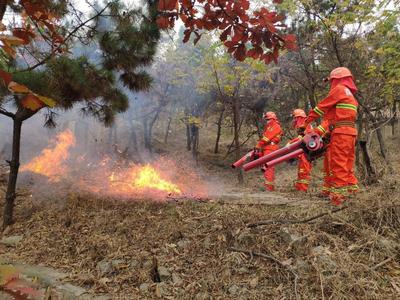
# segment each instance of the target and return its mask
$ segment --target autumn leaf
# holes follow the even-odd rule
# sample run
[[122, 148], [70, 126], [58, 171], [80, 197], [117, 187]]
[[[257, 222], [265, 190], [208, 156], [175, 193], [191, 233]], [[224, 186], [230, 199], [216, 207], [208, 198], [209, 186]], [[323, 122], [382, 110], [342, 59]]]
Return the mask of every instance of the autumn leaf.
[[12, 81], [8, 84], [8, 88], [11, 92], [16, 93], [23, 93], [21, 94], [31, 93], [31, 90], [27, 87], [24, 85], [17, 83], [13, 81]]
[[186, 29], [184, 32], [183, 44], [184, 43], [185, 43], [189, 41], [190, 37], [192, 31], [190, 29]]
[[244, 61], [246, 57], [246, 48], [244, 44], [240, 44], [234, 54], [234, 57], [239, 61]]
[[171, 11], [175, 9], [178, 9], [178, 0], [159, 0], [159, 4], [158, 7], [159, 11]]
[[35, 94], [34, 95], [39, 98], [41, 102], [45, 104], [46, 106], [50, 107], [54, 107], [57, 103], [54, 99], [47, 97]]
[[0, 31], [2, 31], [6, 30], [6, 26], [1, 22], [0, 23]]
[[17, 37], [12, 35], [8, 35], [0, 34], [0, 40], [4, 43], [6, 43], [10, 45], [11, 46], [16, 46], [24, 44], [24, 40], [21, 39]]
[[10, 85], [9, 84], [12, 80], [12, 75], [9, 73], [5, 71], [1, 70], [0, 71], [0, 76], [3, 80], [4, 85], [6, 86]]
[[15, 28], [13, 31], [13, 35], [18, 38], [22, 40], [23, 42], [23, 44], [29, 44], [32, 39], [35, 38], [35, 34], [27, 29], [23, 28]]
[[38, 97], [33, 94], [29, 94], [25, 96], [24, 97], [21, 101], [21, 105], [25, 108], [29, 109], [33, 111], [36, 111], [44, 107], [45, 105]]
[[2, 47], [3, 50], [9, 55], [13, 58], [15, 59], [16, 57], [16, 51], [10, 46], [6, 43], [4, 43]]
[[157, 18], [156, 22], [159, 28], [164, 29], [166, 29], [170, 27], [171, 22], [169, 18], [164, 16], [161, 16]]

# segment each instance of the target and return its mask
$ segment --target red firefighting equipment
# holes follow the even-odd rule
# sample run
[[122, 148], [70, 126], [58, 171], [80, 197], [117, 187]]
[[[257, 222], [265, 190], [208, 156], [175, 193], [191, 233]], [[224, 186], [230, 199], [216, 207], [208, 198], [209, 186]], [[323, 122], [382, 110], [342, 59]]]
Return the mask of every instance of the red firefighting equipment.
[[253, 150], [247, 153], [241, 158], [235, 162], [230, 166], [233, 168], [238, 168], [242, 166], [247, 160], [258, 159], [261, 155], [260, 151], [256, 149]]
[[[297, 190], [307, 192], [311, 176], [312, 165], [304, 153], [297, 157], [298, 161], [298, 177], [295, 183], [295, 187]], [[293, 118], [293, 127], [296, 129], [303, 128], [306, 117], [305, 112], [301, 109], [295, 109], [292, 114]], [[311, 133], [313, 129], [310, 123], [306, 128], [304, 133]], [[299, 136], [288, 143], [292, 143], [302, 138], [302, 136]]]
[[[256, 145], [256, 149], [261, 149], [263, 155], [267, 155], [275, 150], [279, 149], [279, 144], [281, 137], [283, 133], [279, 122], [277, 118], [275, 113], [271, 112], [268, 112], [263, 115], [268, 121], [264, 129], [263, 136]], [[275, 176], [274, 167], [265, 169], [264, 174], [264, 186], [266, 190], [273, 191], [274, 189], [274, 182]]]
[[329, 177], [330, 189], [330, 200], [335, 205], [339, 205], [345, 200], [348, 193], [357, 191], [358, 187], [358, 182], [354, 174], [355, 146], [357, 131], [355, 127], [355, 122], [357, 114], [358, 103], [353, 94], [357, 89], [355, 85], [350, 71], [345, 68], [339, 68], [332, 71], [330, 76], [331, 84], [331, 89], [327, 97], [320, 102], [309, 114], [306, 120], [305, 125], [309, 124], [318, 118], [323, 117], [329, 120], [329, 126], [331, 133], [331, 139], [328, 159], [330, 175]]
[[325, 144], [323, 139], [315, 132], [312, 132], [305, 135], [305, 136], [291, 144], [288, 144], [284, 147], [274, 151], [258, 159], [248, 163], [243, 166], [243, 171], [248, 171], [259, 166], [264, 165], [267, 169], [271, 168], [280, 163], [297, 157], [302, 154], [306, 154], [308, 159], [312, 161], [324, 154], [325, 148]]

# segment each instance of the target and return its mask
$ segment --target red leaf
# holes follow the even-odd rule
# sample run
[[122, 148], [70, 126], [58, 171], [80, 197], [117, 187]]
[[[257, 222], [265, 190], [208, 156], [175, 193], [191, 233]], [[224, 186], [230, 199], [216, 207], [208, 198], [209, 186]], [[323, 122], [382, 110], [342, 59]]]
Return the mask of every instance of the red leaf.
[[178, 8], [178, 0], [159, 0], [158, 10], [161, 11], [171, 11]]
[[236, 51], [235, 50], [234, 57], [239, 61], [244, 61], [246, 57], [246, 48], [244, 44], [240, 44]]
[[267, 54], [263, 56], [263, 57], [265, 64], [270, 64], [268, 63], [272, 62], [273, 59], [271, 54]]
[[240, 41], [244, 41], [245, 34], [244, 36], [243, 30], [242, 28], [237, 26], [237, 27], [234, 28], [234, 32], [235, 34], [232, 39], [233, 42], [235, 43], [239, 43]]
[[13, 31], [13, 35], [23, 40], [25, 45], [30, 43], [31, 39], [33, 39], [35, 36], [36, 35], [32, 32], [24, 28], [15, 28]]
[[263, 49], [261, 47], [256, 45], [256, 46], [248, 51], [247, 55], [255, 59], [256, 59], [260, 58], [263, 53]]
[[186, 29], [184, 32], [183, 44], [184, 43], [185, 43], [189, 41], [190, 37], [192, 31], [190, 29]]
[[225, 41], [224, 44], [227, 48], [231, 48], [236, 46], [236, 43], [235, 43], [231, 41]]
[[248, 10], [250, 6], [250, 2], [247, 0], [241, 0], [241, 4], [243, 9], [246, 10]]
[[190, 0], [182, 0], [181, 2], [181, 6], [184, 8], [188, 8], [192, 7], [192, 4]]
[[21, 101], [21, 105], [25, 108], [29, 109], [33, 111], [37, 111], [45, 106], [45, 105], [39, 98], [32, 94], [29, 94], [25, 96], [24, 97]]
[[5, 86], [8, 86], [9, 84], [12, 80], [12, 75], [9, 73], [5, 71], [1, 70], [0, 71], [0, 76], [3, 80], [3, 84], [4, 82]]
[[167, 17], [163, 16], [159, 16], [156, 21], [157, 24], [160, 29], [165, 29], [169, 28], [173, 26], [173, 20], [171, 20]]
[[296, 40], [297, 40], [296, 36], [292, 34], [289, 34], [283, 37], [283, 38], [285, 42], [285, 47], [290, 50], [297, 50], [297, 45]]
[[201, 34], [200, 34], [196, 32], [194, 32], [196, 36], [196, 38], [194, 40], [194, 45], [196, 45], [200, 39], [201, 38]]
[[232, 27], [233, 26], [230, 26], [228, 27], [222, 32], [220, 36], [220, 40], [224, 42], [225, 41], [226, 41], [228, 35], [230, 35]]

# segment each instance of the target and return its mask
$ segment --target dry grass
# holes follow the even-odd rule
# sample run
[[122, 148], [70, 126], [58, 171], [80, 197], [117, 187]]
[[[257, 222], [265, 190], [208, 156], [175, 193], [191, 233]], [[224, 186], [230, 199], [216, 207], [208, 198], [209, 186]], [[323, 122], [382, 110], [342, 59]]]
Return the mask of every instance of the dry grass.
[[[320, 201], [310, 200], [309, 207], [221, 205], [217, 203], [202, 203], [190, 201], [177, 203], [118, 202], [109, 200], [71, 194], [65, 199], [55, 199], [55, 203], [38, 203], [26, 197], [17, 205], [17, 222], [8, 234], [23, 234], [25, 238], [13, 251], [0, 247], [1, 254], [13, 259], [60, 268], [70, 274], [69, 280], [86, 287], [96, 293], [108, 293], [115, 299], [134, 299], [153, 298], [190, 299], [211, 296], [215, 299], [239, 298], [246, 299], [296, 299], [293, 270], [298, 277], [296, 290], [298, 299], [394, 299], [399, 297], [400, 277], [399, 263], [400, 207], [396, 201], [399, 195], [399, 188], [391, 183], [364, 193], [352, 201], [348, 209], [321, 218], [309, 223], [289, 225], [269, 225], [250, 229], [245, 226], [256, 220], [269, 219], [296, 218], [301, 219], [329, 210], [329, 206]], [[154, 271], [162, 265], [181, 280], [163, 279], [162, 283], [155, 283]], [[102, 260], [109, 261], [121, 260], [110, 274], [100, 274], [95, 266]], [[232, 247], [271, 256], [280, 262], [230, 251]], [[149, 283], [150, 289], [144, 292], [138, 288], [142, 283]]]

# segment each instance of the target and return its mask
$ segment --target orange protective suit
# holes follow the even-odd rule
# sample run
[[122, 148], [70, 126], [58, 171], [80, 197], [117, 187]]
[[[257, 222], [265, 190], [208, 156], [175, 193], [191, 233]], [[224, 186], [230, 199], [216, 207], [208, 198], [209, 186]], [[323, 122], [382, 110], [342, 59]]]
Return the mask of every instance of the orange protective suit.
[[[311, 177], [312, 164], [307, 158], [305, 154], [302, 154], [297, 157], [298, 161], [298, 177], [295, 183], [295, 187], [297, 190], [307, 192]], [[296, 130], [304, 126], [305, 118], [298, 117], [294, 119], [293, 126]], [[313, 131], [313, 127], [309, 123], [305, 130], [305, 133], [310, 133]], [[290, 141], [291, 144], [295, 142], [302, 138], [302, 136], [298, 136], [298, 137]]]
[[[278, 149], [279, 149], [279, 144], [281, 137], [283, 133], [279, 121], [276, 119], [270, 119], [264, 128], [263, 137], [259, 141], [256, 146], [256, 148], [262, 149], [263, 155], [266, 155]], [[275, 167], [269, 167], [264, 172], [264, 186], [266, 190], [273, 191], [275, 188], [274, 179], [275, 181]]]
[[[330, 192], [331, 185], [330, 180], [331, 173], [330, 168], [330, 148], [329, 143], [326, 148], [326, 150], [324, 154], [323, 169], [323, 185], [320, 194], [325, 197], [329, 196]], [[329, 129], [329, 120], [328, 120], [324, 118], [321, 123], [322, 124], [317, 127], [316, 127], [314, 131], [320, 135], [321, 137], [325, 137], [330, 134]]]
[[357, 180], [354, 174], [355, 146], [357, 131], [355, 127], [355, 123], [357, 114], [358, 103], [353, 94], [356, 90], [354, 83], [350, 76], [345, 78], [331, 80], [331, 89], [328, 96], [319, 103], [309, 114], [306, 120], [305, 125], [309, 124], [318, 118], [323, 117], [330, 122], [329, 126], [331, 129], [331, 140], [328, 153], [328, 160], [330, 176], [329, 175], [330, 192], [329, 196], [331, 201], [334, 205], [340, 205], [345, 199], [348, 192], [352, 192], [358, 189]]

